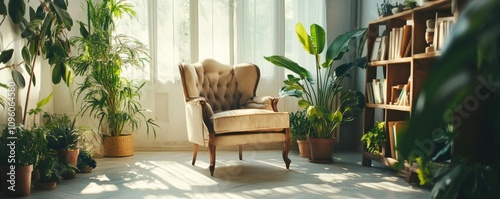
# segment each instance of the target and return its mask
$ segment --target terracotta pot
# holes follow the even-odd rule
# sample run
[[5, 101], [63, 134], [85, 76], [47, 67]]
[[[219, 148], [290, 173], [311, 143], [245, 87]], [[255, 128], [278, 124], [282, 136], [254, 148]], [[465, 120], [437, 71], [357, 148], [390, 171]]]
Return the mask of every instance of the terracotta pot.
[[91, 173], [92, 171], [92, 167], [88, 167], [80, 169], [80, 173]]
[[131, 135], [121, 135], [119, 136], [114, 137], [108, 136], [104, 136], [103, 140], [104, 154], [105, 157], [121, 157], [132, 156], [134, 151], [133, 146], [133, 136]]
[[299, 155], [300, 157], [309, 158], [310, 156], [310, 145], [308, 141], [306, 140], [297, 140], [297, 142], [299, 150]]
[[39, 190], [50, 190], [55, 189], [55, 188], [57, 184], [57, 182], [54, 182], [42, 183], [38, 181], [35, 181], [34, 183], [34, 187]]
[[[3, 188], [4, 194], [10, 196], [26, 196], [30, 195], [31, 191], [31, 176], [33, 169], [33, 165], [23, 166], [15, 165], [15, 175], [15, 179], [12, 179], [14, 176], [9, 175], [7, 174], [11, 171], [9, 166], [6, 166], [2, 167]], [[16, 190], [14, 191], [8, 187], [14, 188]], [[15, 184], [15, 188], [11, 186]], [[9, 180], [11, 179], [13, 181], [6, 181]]]
[[74, 150], [59, 150], [58, 154], [60, 159], [62, 162], [67, 164], [71, 164], [76, 167], [78, 158], [79, 150], [80, 149], [76, 149]]
[[336, 139], [335, 138], [329, 139], [309, 138], [308, 140], [310, 144], [310, 146], [311, 156], [309, 161], [315, 163], [332, 163], [333, 161], [332, 157], [333, 151], [333, 146]]

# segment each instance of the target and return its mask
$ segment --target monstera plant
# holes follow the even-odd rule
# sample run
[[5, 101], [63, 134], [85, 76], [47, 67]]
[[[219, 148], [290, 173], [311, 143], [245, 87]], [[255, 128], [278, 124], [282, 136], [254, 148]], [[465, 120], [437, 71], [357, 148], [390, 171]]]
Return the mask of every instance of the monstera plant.
[[[351, 62], [334, 67], [334, 61], [340, 60], [345, 53], [349, 51], [349, 43], [353, 38], [357, 38], [358, 46], [358, 51], [361, 51], [366, 40], [366, 29], [359, 29], [340, 35], [326, 48], [325, 61], [321, 62], [322, 54], [325, 50], [326, 40], [326, 34], [324, 29], [320, 25], [314, 24], [310, 26], [310, 33], [309, 35], [301, 23], [298, 23], [295, 28], [298, 38], [307, 53], [315, 57], [314, 75], [304, 67], [286, 57], [278, 55], [263, 57], [268, 61], [280, 67], [285, 68], [296, 74], [290, 76], [284, 81], [285, 85], [280, 91], [280, 96], [290, 96], [300, 98], [298, 106], [307, 110], [307, 117], [312, 126], [313, 130], [310, 134], [310, 138], [329, 139], [333, 139], [334, 130], [343, 123], [351, 121], [364, 109], [365, 104], [363, 94], [358, 91], [343, 89], [342, 84], [343, 80], [350, 77], [349, 71], [355, 67], [364, 68], [366, 65], [366, 58], [359, 58]], [[331, 152], [329, 157], [325, 157], [327, 162], [331, 161]], [[310, 152], [313, 153], [313, 147]]]

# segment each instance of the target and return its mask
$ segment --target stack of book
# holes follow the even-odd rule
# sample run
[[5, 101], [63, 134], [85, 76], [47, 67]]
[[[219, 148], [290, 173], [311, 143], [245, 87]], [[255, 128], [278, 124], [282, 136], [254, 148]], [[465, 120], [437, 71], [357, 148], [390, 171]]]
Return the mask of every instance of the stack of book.
[[454, 21], [454, 17], [440, 17], [438, 12], [436, 15], [436, 17], [435, 30], [433, 43], [437, 51], [442, 50], [443, 50], [445, 46], [450, 34], [453, 27]]
[[387, 92], [386, 87], [387, 89], [387, 83], [386, 79], [373, 79], [373, 80], [367, 83], [366, 84], [366, 92], [368, 103], [375, 104], [387, 104], [387, 100], [386, 96]]

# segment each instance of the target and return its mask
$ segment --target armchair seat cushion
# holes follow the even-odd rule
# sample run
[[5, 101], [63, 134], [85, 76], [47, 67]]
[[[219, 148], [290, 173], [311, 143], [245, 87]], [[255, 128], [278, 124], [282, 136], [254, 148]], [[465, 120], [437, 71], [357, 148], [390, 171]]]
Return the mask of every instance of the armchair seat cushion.
[[212, 120], [215, 133], [218, 134], [230, 133], [239, 132], [254, 132], [258, 131], [273, 132], [277, 132], [282, 131], [286, 128], [289, 128], [289, 114], [286, 112], [275, 112], [270, 110], [260, 109], [238, 109], [232, 110], [219, 112], [214, 114], [210, 119]]

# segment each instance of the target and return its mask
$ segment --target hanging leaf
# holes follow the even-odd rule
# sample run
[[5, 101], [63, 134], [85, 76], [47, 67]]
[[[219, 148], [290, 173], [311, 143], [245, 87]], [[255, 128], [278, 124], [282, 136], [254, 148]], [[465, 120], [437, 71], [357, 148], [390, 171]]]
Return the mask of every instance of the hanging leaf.
[[80, 34], [81, 34], [83, 38], [88, 39], [89, 32], [88, 31], [86, 28], [84, 23], [83, 22], [79, 22], [80, 26]]
[[7, 9], [5, 4], [3, 0], [1, 3], [0, 1], [0, 15], [7, 15]]
[[14, 81], [19, 87], [24, 88], [25, 86], [25, 80], [23, 76], [20, 72], [16, 70], [12, 70], [12, 77]]
[[44, 20], [45, 16], [44, 8], [43, 5], [40, 5], [37, 9], [35, 15], [34, 14], [34, 19], [37, 19]]
[[64, 80], [67, 86], [69, 87], [74, 81], [75, 75], [72, 69], [63, 63], [63, 66], [65, 70], [65, 75]]
[[50, 93], [47, 97], [43, 99], [36, 103], [36, 107], [41, 107], [45, 105], [52, 99], [53, 93]]
[[8, 87], [6, 84], [0, 83], [0, 87], [5, 88], [7, 89]]
[[55, 85], [56, 84], [60, 83], [61, 79], [61, 72], [60, 74], [61, 68], [60, 70], [61, 66], [60, 64], [55, 64], [52, 72], [52, 81]]
[[58, 19], [59, 20], [63, 23], [68, 30], [71, 30], [71, 28], [73, 25], [73, 21], [71, 17], [67, 11], [54, 4], [51, 4], [51, 8], [56, 12]]
[[22, 20], [26, 10], [25, 3], [23, 0], [10, 0], [8, 4], [8, 8], [9, 14], [12, 20], [15, 24], [19, 24]]
[[2, 51], [0, 55], [0, 63], [7, 63], [12, 57], [14, 49], [7, 49], [9, 50]]
[[30, 21], [31, 21], [35, 19], [35, 15], [36, 13], [34, 9], [30, 6], [29, 9], [29, 15]]
[[54, 4], [61, 8], [65, 10], [67, 10], [67, 5], [65, 1], [66, 0], [54, 0]]
[[27, 47], [25, 45], [22, 49], [21, 53], [24, 61], [25, 61], [25, 64], [30, 64], [31, 60], [31, 55]]

